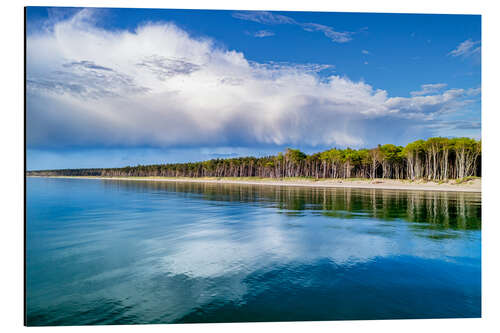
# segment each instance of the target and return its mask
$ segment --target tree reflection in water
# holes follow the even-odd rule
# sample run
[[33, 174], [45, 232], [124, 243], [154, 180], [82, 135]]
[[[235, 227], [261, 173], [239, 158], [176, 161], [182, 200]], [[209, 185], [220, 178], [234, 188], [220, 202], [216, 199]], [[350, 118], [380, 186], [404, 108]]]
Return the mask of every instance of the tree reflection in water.
[[178, 193], [183, 193], [187, 196], [198, 196], [200, 199], [219, 202], [240, 202], [276, 208], [283, 214], [299, 216], [308, 213], [348, 219], [355, 219], [359, 217], [371, 217], [389, 221], [398, 219], [410, 222], [422, 223], [427, 228], [446, 229], [481, 230], [481, 193], [426, 191], [386, 190], [376, 189], [334, 188], [323, 188], [284, 186], [200, 183], [182, 182], [103, 180], [104, 185], [124, 190], [128, 189], [149, 191], [174, 191]]

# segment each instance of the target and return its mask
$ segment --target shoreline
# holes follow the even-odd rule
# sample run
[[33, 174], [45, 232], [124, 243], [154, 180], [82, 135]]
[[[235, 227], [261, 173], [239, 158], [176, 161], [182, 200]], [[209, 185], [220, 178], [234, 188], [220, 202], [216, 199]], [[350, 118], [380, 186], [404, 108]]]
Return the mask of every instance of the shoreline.
[[167, 177], [110, 177], [88, 176], [46, 176], [26, 175], [26, 177], [41, 178], [57, 178], [80, 179], [112, 180], [139, 181], [179, 182], [198, 183], [224, 184], [245, 185], [284, 186], [327, 188], [348, 188], [371, 189], [394, 190], [433, 191], [456, 192], [468, 192], [481, 193], [481, 179], [473, 179], [463, 183], [458, 184], [453, 181], [441, 184], [433, 182], [415, 181], [388, 179], [365, 179], [361, 180], [357, 179], [322, 179], [318, 180], [310, 179], [290, 179], [280, 180], [268, 178], [258, 178], [252, 179], [244, 178], [240, 179], [228, 178], [188, 178], [181, 177], [177, 178]]

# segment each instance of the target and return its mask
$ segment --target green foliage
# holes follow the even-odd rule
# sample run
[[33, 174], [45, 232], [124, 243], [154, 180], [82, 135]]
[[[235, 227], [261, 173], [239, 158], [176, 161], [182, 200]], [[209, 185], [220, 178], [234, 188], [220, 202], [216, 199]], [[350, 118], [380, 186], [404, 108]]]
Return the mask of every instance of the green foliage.
[[300, 164], [301, 161], [305, 159], [307, 155], [297, 149], [292, 149], [288, 148], [286, 151], [285, 156], [286, 158], [296, 164]]
[[457, 184], [461, 184], [466, 183], [472, 180], [480, 178], [476, 176], [467, 176], [467, 177], [456, 179], [455, 182]]
[[473, 176], [481, 176], [481, 142], [470, 138], [450, 138], [436, 137], [425, 140], [419, 140], [409, 143], [404, 147], [391, 144], [380, 145], [371, 149], [334, 148], [308, 155], [298, 149], [289, 148], [283, 153], [279, 153], [275, 156], [257, 157], [243, 157], [224, 159], [215, 159], [199, 162], [128, 166], [122, 168], [92, 169], [74, 169], [39, 171], [29, 171], [28, 175], [71, 176], [138, 177], [251, 177], [270, 178], [303, 177], [312, 179], [327, 178], [390, 178], [414, 180], [418, 179], [440, 181], [457, 178], [459, 182], [469, 181]]

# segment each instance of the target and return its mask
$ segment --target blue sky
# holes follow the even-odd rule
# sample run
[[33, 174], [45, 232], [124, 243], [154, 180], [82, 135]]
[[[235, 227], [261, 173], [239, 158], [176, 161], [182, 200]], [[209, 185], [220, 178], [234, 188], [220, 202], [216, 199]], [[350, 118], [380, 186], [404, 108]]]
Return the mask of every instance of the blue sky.
[[466, 136], [481, 138], [481, 106], [481, 17], [476, 15], [441, 15], [230, 11], [54, 8], [29, 7], [27, 11], [27, 150], [28, 169], [105, 167], [198, 160], [220, 157], [273, 154], [287, 147], [297, 147], [309, 153], [332, 147], [368, 147], [386, 143], [405, 144], [416, 139], [434, 136]]

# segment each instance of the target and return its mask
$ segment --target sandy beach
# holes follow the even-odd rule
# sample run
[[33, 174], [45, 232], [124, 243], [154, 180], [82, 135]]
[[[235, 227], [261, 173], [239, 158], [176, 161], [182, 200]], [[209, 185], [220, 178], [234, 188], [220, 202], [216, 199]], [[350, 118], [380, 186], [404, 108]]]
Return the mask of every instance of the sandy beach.
[[[181, 177], [177, 178], [161, 177], [80, 177], [58, 176], [47, 177], [50, 178], [74, 178], [95, 179], [108, 180], [147, 181], [178, 182], [210, 183], [215, 184], [235, 184], [254, 185], [277, 186], [325, 187], [330, 188], [355, 188], [376, 189], [399, 190], [434, 191], [438, 191], [481, 192], [481, 178], [476, 178], [461, 182], [454, 180], [439, 183], [437, 182], [419, 180], [415, 181], [388, 179], [321, 179], [317, 180], [313, 179], [292, 178], [288, 179], [254, 178], [191, 178]], [[28, 176], [32, 178], [38, 176]]]

